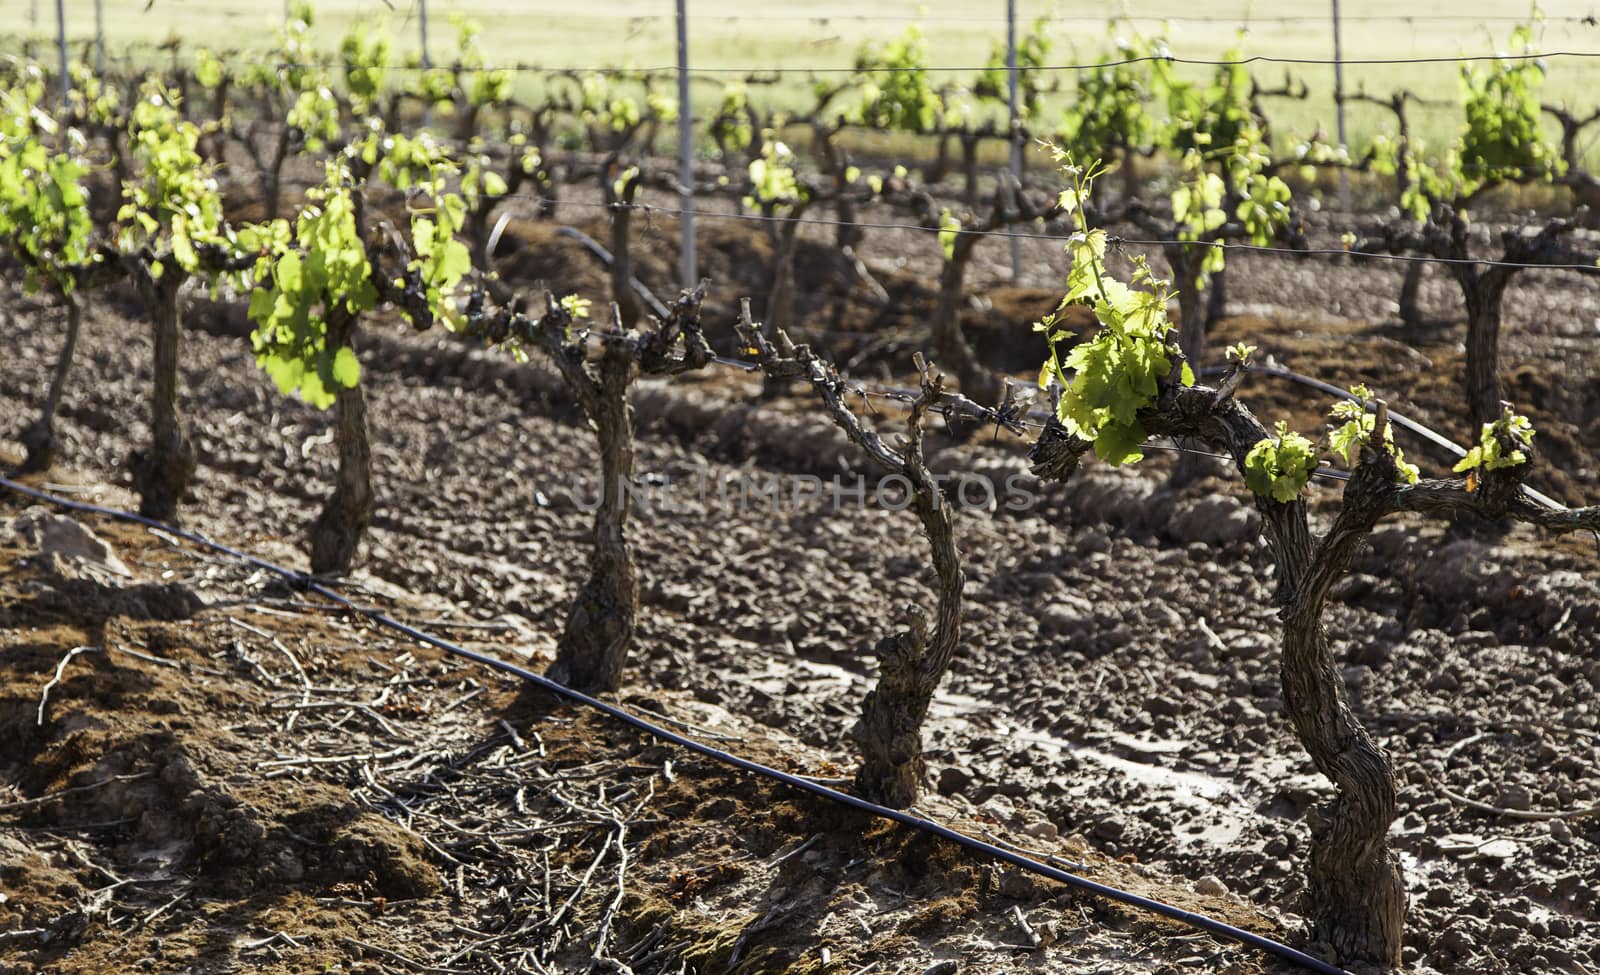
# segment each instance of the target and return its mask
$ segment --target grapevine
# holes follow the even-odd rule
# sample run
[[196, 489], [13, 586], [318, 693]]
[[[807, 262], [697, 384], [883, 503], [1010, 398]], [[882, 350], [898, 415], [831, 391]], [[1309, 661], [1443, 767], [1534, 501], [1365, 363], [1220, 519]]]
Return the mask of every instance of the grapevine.
[[861, 100], [851, 116], [855, 122], [872, 128], [913, 132], [930, 132], [937, 126], [942, 107], [941, 99], [931, 85], [928, 69], [928, 46], [920, 27], [913, 24], [898, 38], [883, 43], [869, 42], [858, 52], [855, 64]]
[[[1361, 448], [1372, 445], [1377, 419], [1374, 409], [1376, 402], [1371, 390], [1362, 384], [1351, 388], [1352, 400], [1341, 400], [1330, 409], [1330, 416], [1345, 422], [1329, 431], [1330, 450], [1344, 461], [1346, 468], [1353, 470], [1358, 462]], [[1414, 465], [1406, 462], [1403, 451], [1394, 444], [1393, 426], [1385, 423], [1382, 445], [1392, 458], [1401, 483], [1414, 484], [1419, 480], [1419, 469]]]
[[1245, 481], [1250, 490], [1259, 496], [1287, 504], [1297, 498], [1319, 465], [1314, 445], [1304, 436], [1289, 430], [1286, 422], [1279, 420], [1273, 436], [1261, 439], [1248, 451], [1244, 466]]
[[1469, 484], [1476, 484], [1476, 471], [1490, 472], [1525, 464], [1535, 431], [1530, 421], [1524, 416], [1515, 413], [1511, 405], [1506, 404], [1499, 419], [1481, 426], [1480, 439], [1452, 469], [1457, 473], [1469, 473]]
[[1063, 360], [1057, 344], [1066, 336], [1055, 313], [1034, 326], [1046, 336], [1050, 355], [1038, 379], [1042, 388], [1054, 381], [1062, 390], [1056, 413], [1069, 432], [1092, 443], [1099, 458], [1116, 465], [1139, 462], [1144, 457], [1140, 447], [1149, 436], [1140, 414], [1153, 404], [1162, 384], [1169, 381], [1178, 362], [1178, 381], [1187, 386], [1195, 382], [1191, 369], [1169, 337], [1174, 328], [1165, 316], [1169, 294], [1167, 282], [1156, 279], [1143, 260], [1136, 260], [1132, 282], [1125, 283], [1112, 278], [1103, 266], [1108, 237], [1103, 229], [1090, 229], [1082, 206], [1092, 193], [1093, 181], [1103, 172], [1097, 164], [1079, 169], [1065, 151], [1055, 147], [1054, 154], [1070, 184], [1060, 200], [1074, 218], [1077, 230], [1065, 246], [1072, 259], [1065, 293], [1056, 314], [1075, 303], [1092, 307], [1101, 327], [1092, 339], [1076, 344]]

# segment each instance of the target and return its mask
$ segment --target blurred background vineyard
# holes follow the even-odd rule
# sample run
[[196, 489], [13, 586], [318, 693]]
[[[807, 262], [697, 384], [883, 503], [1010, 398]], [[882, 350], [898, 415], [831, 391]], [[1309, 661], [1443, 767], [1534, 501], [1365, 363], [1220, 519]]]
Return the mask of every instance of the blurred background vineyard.
[[[863, 43], [896, 39], [914, 26], [925, 36], [935, 85], [971, 85], [1006, 37], [1006, 6], [942, 0], [916, 3], [754, 5], [719, 0], [688, 4], [691, 68], [702, 80], [694, 95], [708, 109], [719, 95], [714, 83], [781, 69], [779, 83], [751, 90], [753, 103], [798, 111], [809, 105], [814, 75], [850, 69]], [[1477, 0], [1399, 6], [1377, 0], [1345, 0], [1340, 5], [1345, 91], [1386, 97], [1403, 88], [1432, 101], [1412, 108], [1417, 134], [1430, 146], [1446, 146], [1459, 132], [1459, 62], [1361, 64], [1361, 60], [1445, 59], [1506, 53], [1512, 28], [1535, 17], [1537, 51], [1594, 53], [1598, 56], [1552, 56], [1541, 96], [1546, 102], [1586, 112], [1600, 76], [1600, 22], [1588, 0], [1557, 0], [1534, 7]], [[1200, 60], [1239, 56], [1331, 61], [1334, 56], [1332, 5], [1268, 5], [1232, 0], [1187, 6], [1173, 2], [1116, 5], [1055, 4], [1018, 0], [1018, 38], [1042, 24], [1050, 67], [1105, 61], [1119, 38], [1164, 39], [1175, 57]], [[483, 25], [482, 43], [491, 65], [515, 64], [544, 70], [626, 68], [671, 70], [675, 63], [674, 5], [660, 0], [614, 0], [573, 10], [551, 0], [432, 0], [427, 6], [432, 62], [449, 63], [455, 41], [454, 15], [464, 16]], [[195, 0], [100, 0], [109, 64], [185, 62], [199, 47], [242, 52], [270, 49], [285, 13], [279, 5]], [[1266, 105], [1280, 149], [1322, 132], [1332, 142], [1335, 126], [1333, 64], [1257, 64], [1251, 67], [1261, 85], [1305, 84], [1305, 98], [1272, 97]], [[352, 23], [362, 22], [389, 33], [397, 58], [417, 57], [421, 49], [419, 0], [326, 0], [317, 4], [314, 40], [331, 54]], [[0, 6], [12, 27], [7, 46], [44, 52], [55, 38], [55, 7], [49, 0], [13, 0]], [[1347, 104], [1349, 145], [1359, 155], [1376, 135], [1392, 129], [1393, 117], [1377, 105]], [[81, 50], [95, 39], [95, 4], [89, 0], [66, 0], [67, 36]], [[892, 133], [852, 133], [861, 148], [889, 153], [926, 154], [932, 146]], [[1075, 78], [1067, 70], [1052, 73], [1060, 90], [1044, 99], [1043, 129], [1057, 123]], [[517, 96], [535, 100], [549, 79], [538, 70], [518, 71]], [[1600, 130], [1588, 134], [1581, 158], [1594, 165]], [[1180, 65], [1179, 74], [1198, 80], [1211, 75], [1208, 65]], [[986, 149], [1002, 157], [1003, 144]]]

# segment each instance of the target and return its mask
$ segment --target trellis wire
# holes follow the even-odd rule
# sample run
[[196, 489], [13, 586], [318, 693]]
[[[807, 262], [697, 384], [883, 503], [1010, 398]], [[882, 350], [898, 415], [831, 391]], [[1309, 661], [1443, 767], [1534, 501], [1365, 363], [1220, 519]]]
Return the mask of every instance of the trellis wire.
[[[1459, 265], [1600, 273], [1600, 267], [1594, 264], [1510, 262], [1491, 259], [1448, 258], [1332, 248], [1294, 248], [1233, 242], [1148, 239], [1107, 234], [1109, 245], [1208, 247], [1228, 251], [1300, 257], [1346, 257], [1352, 259], [1424, 264]], [[795, 223], [825, 227], [851, 226], [863, 229], [906, 230], [934, 234], [943, 232], [941, 228], [907, 223], [864, 221], [843, 221], [830, 218], [806, 216], [798, 218], [782, 216], [672, 207], [643, 203], [613, 204], [542, 197], [535, 194], [519, 192], [505, 195], [500, 199], [522, 199], [559, 207], [573, 207], [603, 210], [628, 209], [639, 212], [676, 216], [688, 214], [698, 218], [774, 223]], [[986, 237], [1031, 239], [1065, 243], [1071, 235], [1001, 230], [960, 230], [957, 234], [979, 234]]]

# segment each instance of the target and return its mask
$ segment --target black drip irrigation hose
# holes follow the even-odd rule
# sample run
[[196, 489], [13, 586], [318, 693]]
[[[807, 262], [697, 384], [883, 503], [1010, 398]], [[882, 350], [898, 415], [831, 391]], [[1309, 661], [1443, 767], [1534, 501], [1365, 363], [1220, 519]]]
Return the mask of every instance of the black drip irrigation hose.
[[[585, 233], [570, 226], [561, 226], [556, 231], [556, 235], [569, 237], [577, 241], [592, 253], [609, 268], [614, 265], [614, 258], [607, 249]], [[635, 276], [630, 276], [629, 284], [638, 296], [650, 306], [652, 310], [660, 319], [665, 320], [670, 317], [670, 312], [662, 302]], [[496, 226], [496, 231], [500, 231], [500, 226]], [[506, 219], [502, 216], [502, 225]]]
[[143, 525], [279, 575], [297, 586], [378, 624], [453, 655], [521, 679], [562, 698], [584, 706], [660, 740], [689, 750], [718, 762], [839, 804], [936, 836], [971, 851], [1064, 884], [1090, 894], [1155, 914], [1276, 956], [1322, 975], [1351, 975], [1347, 971], [1280, 942], [1233, 926], [1220, 920], [1090, 880], [902, 810], [883, 806], [795, 775], [787, 773], [678, 734], [626, 710], [574, 690], [521, 666], [453, 644], [370, 608], [356, 604], [315, 577], [285, 567], [188, 531], [133, 513], [68, 499], [0, 477], [0, 485], [18, 494], [71, 510]]

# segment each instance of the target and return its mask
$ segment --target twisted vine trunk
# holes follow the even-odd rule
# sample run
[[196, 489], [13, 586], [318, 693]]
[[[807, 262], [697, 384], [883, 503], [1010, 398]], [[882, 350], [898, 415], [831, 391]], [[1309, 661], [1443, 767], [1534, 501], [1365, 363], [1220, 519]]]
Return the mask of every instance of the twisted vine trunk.
[[1222, 269], [1213, 273], [1206, 291], [1205, 327], [1207, 331], [1219, 323], [1227, 313], [1227, 269]]
[[1131, 147], [1124, 144], [1118, 148], [1118, 156], [1120, 163], [1120, 174], [1122, 181], [1122, 191], [1125, 199], [1132, 200], [1139, 197], [1142, 188], [1136, 162], [1136, 151]]
[[1329, 592], [1346, 571], [1393, 495], [1394, 471], [1391, 459], [1370, 451], [1346, 490], [1338, 519], [1311, 556], [1284, 618], [1284, 649], [1281, 667], [1285, 706], [1297, 733], [1319, 771], [1337, 785], [1337, 798], [1310, 814], [1312, 841], [1308, 874], [1313, 939], [1331, 944], [1340, 959], [1358, 959], [1392, 967], [1399, 965], [1407, 897], [1399, 861], [1388, 845], [1387, 834], [1396, 814], [1396, 781], [1391, 759], [1363, 727], [1350, 708], [1344, 682], [1334, 660], [1322, 620]]
[[1206, 303], [1203, 291], [1198, 279], [1202, 256], [1198, 247], [1186, 245], [1182, 242], [1170, 240], [1162, 247], [1172, 272], [1179, 306], [1179, 345], [1193, 368], [1198, 372], [1206, 349]]
[[59, 445], [53, 429], [53, 421], [58, 408], [70, 368], [81, 326], [81, 309], [75, 297], [69, 294], [63, 298], [67, 317], [66, 332], [41, 415], [21, 432], [20, 439], [27, 453], [22, 467], [23, 472], [37, 472], [47, 470], [54, 462]]
[[950, 259], [945, 261], [941, 270], [940, 283], [931, 329], [932, 347], [937, 360], [956, 375], [962, 393], [979, 404], [990, 405], [999, 403], [1004, 393], [1004, 381], [998, 374], [981, 363], [966, 340], [960, 326], [959, 312], [964, 293], [964, 279], [974, 248], [983, 235], [979, 233], [962, 233], [957, 236]]
[[934, 159], [924, 168], [923, 179], [925, 184], [933, 186], [943, 182], [949, 172], [950, 166], [950, 141], [953, 133], [941, 126], [935, 141], [936, 149]]
[[[764, 311], [765, 323], [772, 332], [791, 327], [794, 316], [795, 266], [800, 220], [809, 205], [805, 200], [794, 202], [787, 216], [767, 222], [768, 235], [773, 247], [773, 281], [767, 297]], [[792, 385], [790, 380], [763, 373], [761, 398], [769, 400], [786, 394]], [[762, 212], [769, 216], [775, 215], [775, 207], [765, 206]]]
[[964, 180], [963, 202], [970, 207], [976, 206], [979, 194], [979, 159], [978, 155], [979, 139], [976, 133], [963, 130], [960, 135]]
[[635, 630], [639, 599], [638, 577], [632, 548], [625, 531], [631, 503], [629, 488], [633, 476], [635, 451], [632, 412], [626, 395], [637, 367], [627, 351], [617, 345], [606, 350], [599, 364], [599, 381], [592, 397], [581, 400], [596, 431], [601, 457], [601, 494], [594, 524], [594, 542], [587, 579], [571, 607], [550, 673], [553, 678], [581, 691], [592, 692], [620, 690], [627, 652]]
[[1499, 417], [1503, 395], [1498, 371], [1502, 300], [1513, 270], [1500, 265], [1478, 274], [1469, 266], [1461, 269], [1467, 273], [1458, 275], [1466, 301], [1467, 319], [1465, 361], [1465, 381], [1472, 432]]
[[[335, 441], [339, 458], [334, 487], [310, 530], [310, 562], [312, 572], [317, 575], [342, 574], [350, 572], [363, 537], [371, 522], [375, 504], [371, 478], [372, 464], [364, 389], [358, 385], [337, 391], [335, 405]], [[332, 349], [351, 344], [356, 325], [355, 319], [350, 318], [331, 329], [328, 341]]]
[[637, 183], [635, 179], [629, 181], [620, 200], [611, 207], [611, 249], [613, 260], [610, 268], [612, 299], [618, 306], [623, 326], [632, 329], [638, 322], [642, 311], [640, 302], [632, 286], [631, 256], [629, 243], [632, 209]]
[[869, 799], [896, 808], [906, 808], [916, 800], [926, 771], [921, 732], [935, 690], [951, 662], [959, 636], [963, 573], [955, 542], [951, 508], [925, 468], [916, 461], [901, 471], [912, 482], [913, 506], [927, 534], [938, 584], [937, 619], [930, 635], [922, 613], [915, 607], [907, 608], [905, 631], [880, 641], [876, 649], [881, 664], [877, 683], [864, 700], [862, 716], [850, 732], [863, 758], [854, 782], [858, 790]]
[[798, 233], [801, 219], [807, 208], [804, 202], [794, 204], [786, 219], [777, 225], [774, 258], [773, 283], [768, 297], [766, 313], [767, 324], [773, 328], [789, 328], [793, 324], [795, 281], [795, 258], [798, 247]]
[[140, 496], [140, 515], [168, 522], [176, 518], [179, 503], [191, 482], [197, 466], [193, 447], [186, 437], [178, 404], [178, 369], [181, 334], [181, 308], [178, 294], [186, 275], [169, 265], [163, 275], [154, 278], [145, 267], [136, 275], [136, 283], [151, 317], [154, 346], [154, 379], [151, 403], [151, 440], [146, 449], [135, 453], [131, 463], [135, 488]]
[[1419, 307], [1419, 296], [1421, 279], [1424, 265], [1422, 261], [1413, 261], [1407, 266], [1399, 299], [1399, 316], [1403, 324], [1414, 327], [1422, 324], [1423, 319]]
[[289, 154], [292, 134], [289, 125], [280, 126], [273, 150], [270, 166], [262, 173], [265, 217], [269, 221], [278, 218], [282, 200], [282, 176], [284, 165]]
[[[1337, 520], [1320, 542], [1313, 541], [1304, 500], [1284, 504], [1256, 497], [1264, 536], [1278, 572], [1275, 599], [1283, 608], [1283, 654], [1280, 671], [1286, 708], [1298, 737], [1317, 769], [1337, 787], [1335, 800], [1311, 811], [1312, 846], [1308, 868], [1308, 899], [1313, 939], [1332, 945], [1338, 960], [1394, 967], [1399, 963], [1406, 899], [1400, 864], [1386, 842], [1396, 811], [1396, 785], [1392, 762], [1361, 724], [1349, 704], [1340, 669], [1335, 664], [1322, 619], [1329, 594], [1380, 517], [1394, 509], [1396, 471], [1387, 452], [1367, 451], [1347, 486]], [[1190, 437], [1231, 455], [1242, 469], [1247, 451], [1267, 433], [1250, 411], [1233, 400], [1217, 401], [1214, 389], [1197, 386], [1191, 389], [1169, 387], [1145, 417], [1150, 436]], [[1092, 446], [1052, 423], [1029, 453], [1034, 472], [1041, 478], [1066, 481]]]

